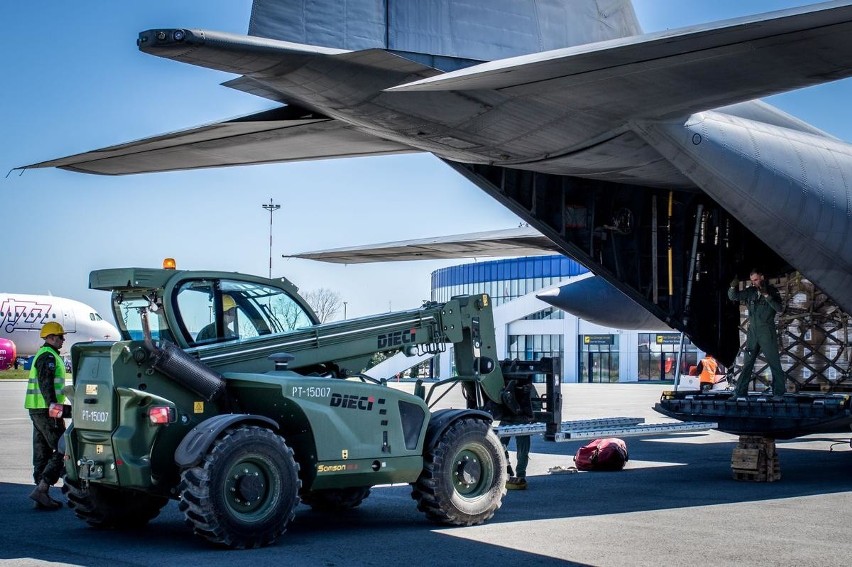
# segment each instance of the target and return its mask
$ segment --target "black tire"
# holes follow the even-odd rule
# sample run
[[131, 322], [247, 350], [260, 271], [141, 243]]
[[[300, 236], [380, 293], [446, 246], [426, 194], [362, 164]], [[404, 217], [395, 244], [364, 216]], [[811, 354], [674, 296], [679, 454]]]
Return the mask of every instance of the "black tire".
[[434, 448], [424, 455], [424, 468], [414, 486], [412, 496], [418, 503], [418, 509], [434, 522], [460, 526], [468, 526], [483, 523], [492, 517], [502, 504], [502, 498], [506, 491], [506, 462], [502, 445], [488, 424], [483, 420], [467, 418], [456, 421], [445, 432]]
[[359, 506], [370, 494], [370, 487], [350, 487], [350, 488], [315, 490], [317, 491], [309, 491], [301, 495], [301, 501], [316, 511], [327, 512], [335, 512], [353, 509]]
[[299, 468], [291, 450], [280, 436], [265, 428], [243, 425], [225, 431], [214, 443], [200, 465], [186, 470], [182, 473], [179, 507], [195, 534], [215, 543], [238, 549], [262, 547], [274, 543], [285, 531], [294, 516], [301, 482], [298, 477]]
[[158, 515], [160, 511], [168, 502], [167, 498], [136, 491], [125, 490], [92, 483], [86, 489], [66, 478], [62, 490], [67, 499], [69, 508], [73, 510], [76, 516], [95, 528], [112, 529], [130, 529], [141, 528]]

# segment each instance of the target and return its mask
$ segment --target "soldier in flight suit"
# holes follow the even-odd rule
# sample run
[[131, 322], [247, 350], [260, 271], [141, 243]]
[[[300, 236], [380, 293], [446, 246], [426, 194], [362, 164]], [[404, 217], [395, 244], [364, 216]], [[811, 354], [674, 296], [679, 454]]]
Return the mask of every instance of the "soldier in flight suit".
[[741, 291], [737, 291], [738, 281], [734, 278], [727, 293], [729, 299], [746, 303], [749, 315], [749, 324], [743, 369], [734, 392], [734, 397], [746, 396], [756, 358], [762, 351], [771, 370], [773, 379], [772, 384], [773, 396], [782, 397], [786, 389], [786, 377], [781, 367], [778, 347], [775, 315], [782, 310], [781, 298], [777, 288], [765, 282], [763, 273], [753, 269], [749, 275], [752, 286]]

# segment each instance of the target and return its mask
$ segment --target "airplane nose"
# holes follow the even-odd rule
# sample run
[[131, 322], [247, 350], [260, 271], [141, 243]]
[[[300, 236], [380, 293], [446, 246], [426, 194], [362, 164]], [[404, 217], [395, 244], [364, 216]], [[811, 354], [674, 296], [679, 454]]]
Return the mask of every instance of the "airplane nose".
[[549, 299], [554, 298], [559, 296], [560, 291], [560, 287], [555, 287], [538, 293], [536, 295], [537, 298], [550, 303]]

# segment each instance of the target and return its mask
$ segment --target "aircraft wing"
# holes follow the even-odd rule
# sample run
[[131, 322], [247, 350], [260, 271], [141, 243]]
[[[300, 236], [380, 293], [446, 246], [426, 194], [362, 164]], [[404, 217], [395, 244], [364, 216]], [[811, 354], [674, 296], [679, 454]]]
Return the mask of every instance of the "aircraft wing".
[[630, 37], [494, 61], [393, 87], [388, 91], [472, 91], [495, 90], [512, 97], [531, 97], [579, 111], [592, 109], [600, 115], [619, 120], [680, 116], [850, 76], [852, 69], [852, 2], [844, 0], [658, 33]]
[[414, 152], [413, 148], [361, 132], [347, 124], [292, 105], [234, 119], [26, 166], [19, 169], [55, 167], [78, 172], [108, 175], [115, 175], [267, 163], [371, 155], [381, 155]]
[[[564, 253], [551, 241], [529, 226], [510, 229], [343, 248], [289, 255], [284, 257], [305, 259], [346, 264], [437, 259], [514, 256], [529, 256], [545, 254]], [[540, 300], [595, 324], [623, 329], [658, 330], [671, 332], [671, 328], [602, 278], [589, 277], [541, 292], [538, 296]]]
[[530, 227], [520, 227], [512, 229], [411, 240], [302, 253], [284, 256], [295, 258], [316, 260], [333, 263], [351, 264], [396, 261], [461, 258], [540, 255], [550, 253], [562, 253], [553, 242]]
[[[608, 173], [597, 173], [595, 159], [575, 170], [555, 162], [581, 148], [593, 148], [626, 133], [632, 121], [681, 116], [852, 75], [852, 0], [845, 0], [662, 33], [634, 36], [494, 61], [446, 73], [378, 48], [348, 52], [267, 39], [199, 30], [151, 30], [140, 34], [140, 49], [151, 54], [243, 76], [226, 85], [274, 100], [299, 104], [294, 110], [281, 109], [25, 167], [60, 167], [83, 172], [119, 174], [407, 152], [415, 147], [457, 162], [508, 164], [544, 160], [568, 174], [593, 169], [602, 179], [621, 181], [618, 171], [633, 168], [630, 182], [664, 182], [674, 175], [679, 186], [690, 182], [659, 165], [659, 156], [633, 137], [606, 154]], [[630, 163], [612, 162], [612, 156], [629, 157]], [[647, 163], [648, 172], [635, 164]]]

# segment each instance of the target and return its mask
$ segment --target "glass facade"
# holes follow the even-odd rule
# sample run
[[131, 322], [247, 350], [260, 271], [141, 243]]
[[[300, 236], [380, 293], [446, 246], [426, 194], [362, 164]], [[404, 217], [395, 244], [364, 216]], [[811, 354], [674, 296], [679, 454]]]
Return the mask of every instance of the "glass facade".
[[[680, 333], [638, 333], [638, 377], [639, 381], [673, 380], [675, 374], [680, 337]], [[698, 349], [685, 337], [681, 364], [681, 375], [687, 375], [690, 367], [696, 365], [698, 360]]]
[[573, 260], [561, 255], [508, 259], [474, 263], [440, 269], [433, 272], [431, 284], [432, 300], [444, 302], [457, 295], [469, 295], [483, 292], [488, 294], [495, 306], [554, 284], [564, 278], [588, 273], [587, 269]]
[[[504, 303], [555, 284], [566, 278], [588, 273], [587, 269], [571, 259], [561, 255], [548, 256], [505, 259], [454, 266], [437, 270], [432, 273], [432, 300], [442, 302], [447, 301], [454, 296], [487, 293], [496, 307]], [[522, 360], [537, 360], [543, 357], [555, 357], [564, 358], [564, 337], [558, 334], [541, 334], [537, 335], [508, 335], [506, 358]], [[566, 314], [560, 309], [546, 308], [522, 318], [522, 320], [563, 320]]]
[[563, 335], [509, 335], [507, 343], [508, 351], [508, 358], [522, 360], [539, 360], [544, 357], [562, 357], [563, 347]]
[[579, 335], [579, 369], [578, 382], [598, 383], [613, 382], [618, 382], [620, 374], [620, 357], [619, 352], [620, 344], [619, 335], [613, 334], [600, 334], [590, 335]]
[[523, 320], [560, 320], [565, 318], [565, 312], [560, 309], [552, 307], [533, 313], [523, 318]]
[[[501, 349], [500, 358], [534, 360], [544, 357], [559, 357], [562, 361], [562, 379], [567, 382], [598, 383], [673, 380], [676, 373], [680, 333], [645, 332], [604, 327], [575, 317], [559, 309], [535, 302], [504, 306], [497, 331], [506, 333], [497, 339]], [[432, 300], [446, 302], [454, 296], [487, 293], [496, 307], [570, 278], [587, 274], [588, 270], [573, 260], [560, 255], [496, 260], [443, 268], [432, 273]], [[686, 339], [681, 362], [681, 374], [687, 374], [690, 366], [697, 365], [699, 350]], [[440, 361], [441, 373], [452, 372], [452, 356], [443, 355]]]

